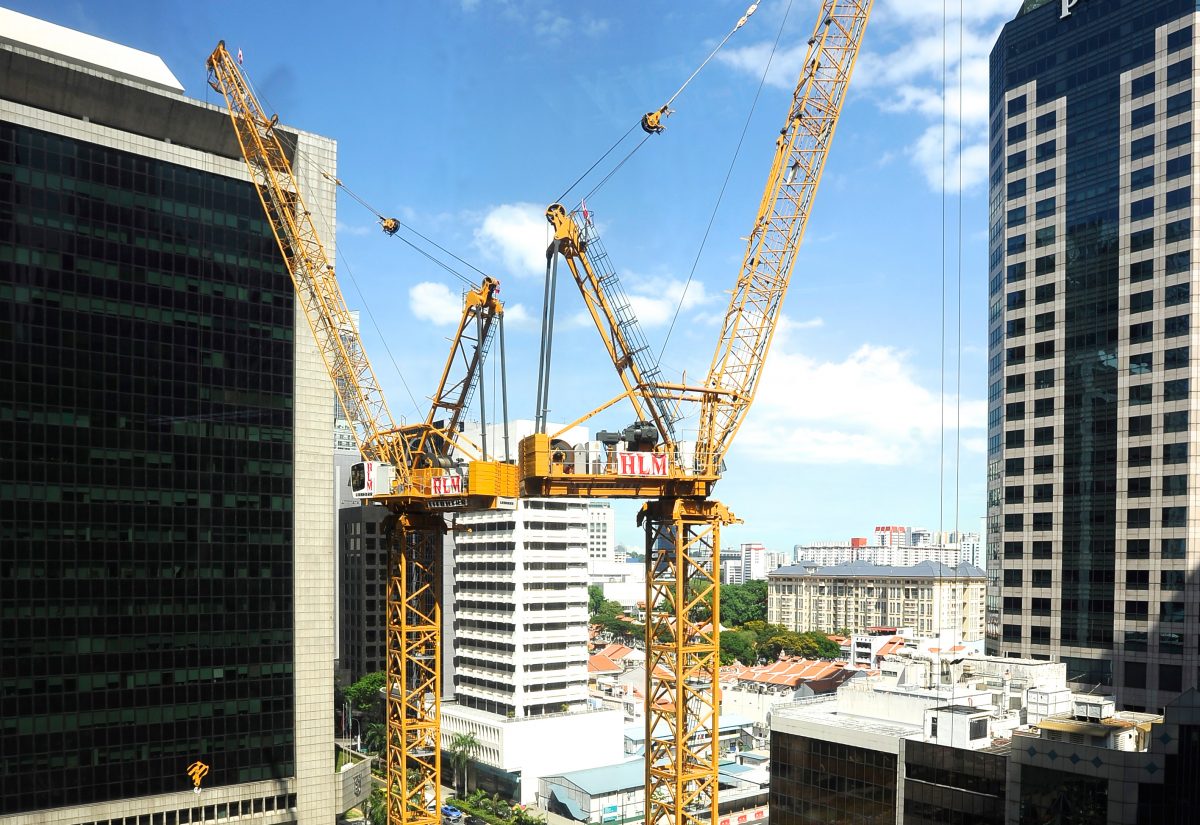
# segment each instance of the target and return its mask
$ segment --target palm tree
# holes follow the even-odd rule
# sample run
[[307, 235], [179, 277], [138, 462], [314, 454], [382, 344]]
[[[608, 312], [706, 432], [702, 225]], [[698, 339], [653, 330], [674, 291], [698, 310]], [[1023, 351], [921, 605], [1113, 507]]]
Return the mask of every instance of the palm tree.
[[[455, 783], [461, 796], [465, 796], [465, 775], [467, 765], [480, 748], [480, 744], [473, 733], [456, 733], [451, 740], [449, 750], [451, 760], [455, 774]], [[459, 786], [460, 774], [464, 782]]]
[[363, 746], [366, 751], [370, 752], [379, 753], [383, 750], [386, 740], [387, 732], [385, 723], [379, 722], [368, 724], [363, 735]]

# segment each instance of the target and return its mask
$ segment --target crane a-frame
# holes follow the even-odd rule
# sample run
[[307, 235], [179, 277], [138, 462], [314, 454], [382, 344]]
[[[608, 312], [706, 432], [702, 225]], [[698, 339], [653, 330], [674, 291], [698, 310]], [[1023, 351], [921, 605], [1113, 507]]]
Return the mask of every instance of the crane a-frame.
[[[650, 498], [638, 516], [646, 531], [646, 825], [718, 822], [720, 528], [737, 520], [721, 503], [707, 498], [723, 470], [723, 460], [753, 401], [874, 0], [824, 0], [775, 151], [710, 369], [699, 387], [660, 382], [607, 256], [588, 254], [599, 245], [592, 226], [581, 224], [560, 203], [549, 206], [546, 216], [554, 228], [553, 251], [565, 258], [623, 384], [624, 392], [571, 426], [628, 397], [639, 421], [623, 433], [599, 433], [596, 442], [572, 446], [545, 432], [525, 438], [519, 446], [523, 495]], [[681, 403], [699, 411], [696, 442], [679, 442], [673, 430]], [[539, 380], [539, 405], [544, 401], [543, 379]]]
[[222, 40], [207, 61], [212, 88], [224, 95], [244, 158], [341, 404], [364, 460], [353, 468], [351, 483], [356, 495], [390, 508], [386, 613], [386, 759], [388, 822], [409, 825], [435, 825], [439, 821], [441, 758], [440, 736], [441, 640], [440, 568], [446, 511], [513, 507], [518, 490], [517, 470], [512, 464], [483, 460], [462, 461], [456, 456], [476, 452], [462, 438], [457, 426], [479, 378], [479, 369], [496, 321], [503, 322], [497, 282], [489, 277], [467, 294], [459, 327], [425, 422], [397, 427], [392, 418], [334, 274], [334, 269], [303, 199], [288, 150], [280, 138], [277, 116], [267, 116]]

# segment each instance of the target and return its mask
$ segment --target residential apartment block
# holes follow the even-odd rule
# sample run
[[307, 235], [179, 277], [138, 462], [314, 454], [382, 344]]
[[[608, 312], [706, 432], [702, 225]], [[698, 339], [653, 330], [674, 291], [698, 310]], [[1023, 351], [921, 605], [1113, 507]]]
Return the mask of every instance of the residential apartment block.
[[1200, 658], [1200, 593], [1192, 581], [1200, 564], [1197, 512], [1188, 498], [1198, 488], [1200, 464], [1190, 435], [1200, 397], [1192, 388], [1200, 327], [1191, 325], [1200, 250], [1195, 127], [1197, 7], [1193, 0], [1080, 0], [1067, 4], [1027, 0], [1001, 33], [991, 55], [989, 404], [987, 559], [987, 641], [989, 653], [1065, 661], [1074, 685], [1113, 686], [1127, 708], [1157, 710], [1196, 683]]
[[[453, 701], [442, 704], [442, 736], [445, 749], [455, 733], [473, 733], [481, 746], [474, 775], [479, 786], [530, 803], [537, 795], [537, 778], [549, 771], [583, 769], [619, 760], [622, 747], [620, 714], [610, 710], [592, 710], [588, 703], [588, 579], [590, 510], [586, 499], [524, 499], [514, 509], [465, 513], [456, 516], [453, 580]], [[589, 748], [553, 748], [546, 742], [587, 741]]]
[[912, 628], [920, 638], [939, 637], [950, 643], [961, 640], [970, 641], [982, 638], [985, 583], [984, 572], [967, 564], [954, 568], [928, 561], [909, 567], [894, 567], [855, 562], [827, 567], [795, 565], [781, 568], [768, 575], [768, 621], [799, 632], [814, 630], [828, 632], [843, 628], [858, 631], [869, 627], [892, 626]]

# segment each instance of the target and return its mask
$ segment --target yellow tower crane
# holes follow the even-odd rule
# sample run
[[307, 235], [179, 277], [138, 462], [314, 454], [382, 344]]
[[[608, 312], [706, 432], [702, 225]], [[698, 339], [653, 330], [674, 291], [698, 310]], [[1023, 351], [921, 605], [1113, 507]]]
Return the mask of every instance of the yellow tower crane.
[[[627, 397], [632, 403], [638, 422], [620, 433], [598, 433], [596, 442], [570, 446], [555, 433], [539, 432], [521, 441], [520, 452], [522, 495], [650, 498], [638, 515], [645, 529], [646, 593], [646, 825], [680, 825], [718, 821], [720, 528], [737, 521], [727, 508], [707, 496], [723, 471], [723, 460], [754, 399], [874, 0], [823, 0], [776, 148], [709, 372], [701, 386], [663, 383], [593, 226], [555, 203], [546, 212], [555, 234], [551, 249], [566, 260], [625, 389], [622, 394], [569, 425], [576, 425]], [[682, 404], [699, 413], [696, 442], [678, 441], [674, 430]], [[545, 375], [539, 377], [539, 414], [545, 406]]]
[[[223, 40], [207, 60], [211, 86], [225, 97], [243, 155], [301, 303], [364, 461], [352, 467], [351, 482], [356, 497], [386, 506], [390, 509], [386, 613], [386, 760], [388, 820], [392, 825], [436, 825], [440, 818], [440, 744], [441, 630], [440, 567], [446, 511], [513, 508], [518, 490], [517, 469], [510, 464], [488, 460], [461, 436], [457, 425], [477, 383], [494, 325], [502, 326], [502, 306], [497, 297], [498, 283], [489, 277], [466, 295], [461, 320], [426, 421], [398, 427], [392, 418], [334, 274], [334, 269], [303, 199], [294, 171], [291, 153], [280, 137], [277, 116], [266, 116]], [[395, 232], [396, 223], [384, 222], [384, 231]], [[459, 455], [480, 455], [465, 463]]]

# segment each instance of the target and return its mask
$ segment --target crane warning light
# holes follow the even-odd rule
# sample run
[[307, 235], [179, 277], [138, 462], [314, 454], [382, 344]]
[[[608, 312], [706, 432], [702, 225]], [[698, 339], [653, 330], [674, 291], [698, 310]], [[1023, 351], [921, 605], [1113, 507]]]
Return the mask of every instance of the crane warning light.
[[668, 476], [668, 456], [663, 453], [633, 452], [619, 451], [617, 455], [617, 469], [619, 475], [648, 476]]

